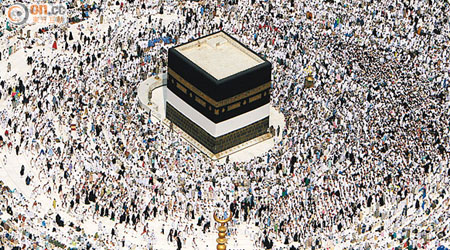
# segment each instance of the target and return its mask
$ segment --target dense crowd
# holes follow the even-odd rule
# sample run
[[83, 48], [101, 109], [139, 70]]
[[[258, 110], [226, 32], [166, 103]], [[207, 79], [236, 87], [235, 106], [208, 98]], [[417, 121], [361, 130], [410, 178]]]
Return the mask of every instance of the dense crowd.
[[[4, 104], [1, 114], [2, 165], [7, 163], [6, 155], [27, 155], [31, 160], [18, 169], [24, 184], [34, 189], [30, 197], [2, 185], [1, 213], [10, 214], [9, 226], [0, 233], [0, 240], [4, 245], [31, 248], [35, 245], [63, 244], [84, 249], [149, 247], [155, 243], [155, 234], [163, 233], [174, 247], [195, 246], [204, 234], [213, 230], [212, 211], [218, 207], [231, 211], [234, 217], [230, 232], [238, 224], [254, 225], [260, 229], [251, 236], [256, 248], [287, 247], [291, 249], [322, 249], [334, 244], [356, 249], [368, 246], [375, 248], [407, 247], [413, 249], [435, 248], [448, 241], [450, 218], [449, 208], [450, 98], [448, 90], [450, 67], [449, 57], [450, 5], [445, 1], [368, 1], [240, 1], [167, 2], [143, 1], [102, 1], [99, 12], [78, 24], [54, 27], [36, 37], [26, 38], [27, 62], [31, 70], [23, 77], [10, 73], [0, 76], [0, 95]], [[138, 84], [148, 77], [167, 72], [167, 48], [223, 29], [272, 63], [272, 105], [285, 116], [286, 125], [275, 137], [276, 145], [264, 155], [245, 162], [213, 162], [203, 155], [139, 106], [136, 93]], [[135, 231], [146, 239], [145, 243], [135, 244], [122, 233], [124, 229]], [[99, 223], [95, 234], [87, 234], [83, 226], [88, 219]], [[303, 82], [308, 73], [314, 77], [314, 88], [305, 88]], [[162, 232], [155, 232], [152, 225], [157, 219], [165, 222]], [[51, 209], [46, 209], [38, 197], [44, 197]], [[54, 51], [46, 53], [38, 41]], [[9, 60], [7, 48], [0, 60]], [[104, 218], [110, 221], [108, 225], [101, 224]]]

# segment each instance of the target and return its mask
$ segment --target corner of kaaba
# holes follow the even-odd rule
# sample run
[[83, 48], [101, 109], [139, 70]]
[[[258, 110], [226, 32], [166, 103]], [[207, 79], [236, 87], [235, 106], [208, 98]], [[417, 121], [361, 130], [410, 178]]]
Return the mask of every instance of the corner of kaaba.
[[271, 64], [235, 39], [223, 31], [220, 31], [169, 49], [168, 60], [166, 118], [214, 154], [217, 154], [267, 133], [269, 125], [271, 78]]

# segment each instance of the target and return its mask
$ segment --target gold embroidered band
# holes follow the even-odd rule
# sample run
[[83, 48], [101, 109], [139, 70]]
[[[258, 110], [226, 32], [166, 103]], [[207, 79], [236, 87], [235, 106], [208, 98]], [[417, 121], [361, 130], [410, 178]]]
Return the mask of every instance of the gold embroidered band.
[[[178, 83], [175, 85], [186, 94], [186, 88], [188, 89], [216, 108], [231, 104], [259, 93], [271, 88], [271, 83], [269, 82], [252, 89], [245, 92], [223, 100], [221, 101], [217, 101], [213, 99], [187, 81], [170, 68], [168, 68], [168, 72]], [[256, 101], [262, 97], [259, 95], [251, 98], [250, 102]]]

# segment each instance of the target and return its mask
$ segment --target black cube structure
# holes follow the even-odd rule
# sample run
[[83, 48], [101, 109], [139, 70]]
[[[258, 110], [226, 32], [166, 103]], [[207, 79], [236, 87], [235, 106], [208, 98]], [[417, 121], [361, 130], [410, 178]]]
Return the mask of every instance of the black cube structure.
[[216, 154], [252, 139], [267, 133], [269, 125], [271, 78], [271, 64], [223, 31], [221, 31], [169, 49], [166, 102], [166, 118], [176, 125], [214, 154]]

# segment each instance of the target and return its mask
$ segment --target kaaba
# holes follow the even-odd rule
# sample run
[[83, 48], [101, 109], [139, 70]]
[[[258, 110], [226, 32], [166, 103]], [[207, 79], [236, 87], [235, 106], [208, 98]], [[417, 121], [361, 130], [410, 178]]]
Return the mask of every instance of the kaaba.
[[241, 43], [223, 31], [220, 31], [169, 49], [166, 100], [166, 118], [214, 154], [221, 152], [267, 133], [269, 125], [271, 78], [271, 64]]

